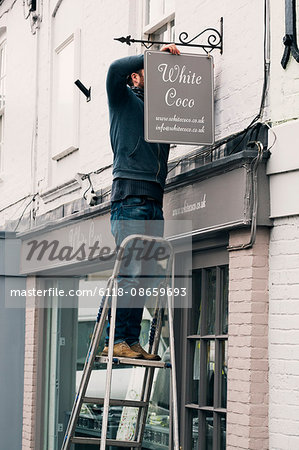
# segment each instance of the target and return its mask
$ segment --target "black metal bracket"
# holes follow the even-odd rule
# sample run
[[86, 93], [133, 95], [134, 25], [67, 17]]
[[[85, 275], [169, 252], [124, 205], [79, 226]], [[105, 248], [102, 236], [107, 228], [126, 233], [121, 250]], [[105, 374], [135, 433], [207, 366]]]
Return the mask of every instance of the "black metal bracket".
[[285, 46], [284, 53], [281, 62], [282, 67], [285, 69], [289, 60], [291, 54], [298, 63], [299, 61], [299, 52], [297, 44], [296, 25], [296, 0], [285, 0], [285, 29], [286, 33], [283, 39], [283, 42]]
[[86, 97], [86, 101], [89, 102], [91, 99], [91, 86], [88, 90], [79, 79], [74, 82], [75, 84], [81, 91]]
[[[223, 52], [223, 17], [221, 17], [220, 22], [220, 32], [214, 28], [208, 28], [203, 31], [191, 39], [190, 40], [187, 32], [181, 32], [179, 36], [179, 42], [174, 42], [178, 46], [183, 46], [196, 47], [203, 48], [206, 53], [208, 54], [215, 49], [219, 49], [221, 55]], [[147, 40], [140, 40], [131, 38], [131, 34], [126, 37], [115, 38], [113, 39], [131, 46], [131, 43], [140, 43], [144, 45], [147, 49], [151, 48], [155, 44], [171, 44], [172, 42], [151, 41]], [[192, 42], [194, 41], [205, 33], [210, 33], [207, 37], [206, 44], [196, 44]]]

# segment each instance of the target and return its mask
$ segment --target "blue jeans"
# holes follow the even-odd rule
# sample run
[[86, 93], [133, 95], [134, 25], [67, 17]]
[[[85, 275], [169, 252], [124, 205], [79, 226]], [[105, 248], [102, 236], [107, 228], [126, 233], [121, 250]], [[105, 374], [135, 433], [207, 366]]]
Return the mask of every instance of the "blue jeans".
[[[120, 201], [112, 202], [111, 207], [111, 231], [115, 239], [116, 246], [119, 246], [125, 237], [134, 234], [139, 234], [155, 236], [163, 236], [163, 232], [164, 228], [162, 206], [156, 201], [137, 196], [132, 196]], [[127, 342], [129, 346], [139, 342], [139, 337], [141, 329], [141, 323], [143, 312], [143, 308], [146, 298], [145, 296], [131, 296], [132, 288], [136, 288], [137, 292], [142, 283], [140, 276], [144, 274], [144, 269], [141, 260], [131, 259], [127, 266], [122, 262], [118, 279], [118, 288], [123, 289], [124, 295], [118, 297], [118, 305], [122, 306], [117, 308], [116, 316], [115, 337], [114, 342], [118, 343], [123, 341]], [[154, 259], [148, 263], [152, 265], [146, 267], [146, 273], [151, 275], [155, 274], [156, 261]], [[106, 341], [108, 344], [110, 321], [110, 311], [109, 311]], [[149, 277], [145, 288], [151, 286], [151, 281]], [[139, 247], [142, 243], [138, 240]]]

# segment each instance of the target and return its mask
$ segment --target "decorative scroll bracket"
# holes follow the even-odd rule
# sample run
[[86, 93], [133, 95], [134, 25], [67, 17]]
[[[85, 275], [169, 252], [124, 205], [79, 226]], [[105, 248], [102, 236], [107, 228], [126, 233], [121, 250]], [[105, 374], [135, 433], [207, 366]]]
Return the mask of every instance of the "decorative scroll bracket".
[[285, 70], [291, 54], [298, 63], [299, 61], [299, 52], [297, 44], [296, 25], [296, 0], [285, 0], [285, 29], [286, 33], [283, 39], [283, 42], [285, 46], [284, 53], [281, 62], [282, 66]]
[[[179, 38], [179, 42], [175, 42], [175, 45], [180, 46], [185, 46], [203, 48], [207, 54], [211, 53], [215, 49], [219, 49], [221, 55], [223, 52], [223, 17], [221, 17], [220, 22], [220, 32], [214, 28], [208, 28], [203, 31], [191, 39], [187, 40], [189, 39], [188, 33], [184, 32], [180, 33]], [[147, 40], [139, 40], [131, 38], [131, 34], [126, 37], [114, 38], [116, 40], [122, 43], [126, 43], [127, 45], [131, 45], [131, 43], [140, 43], [144, 45], [147, 49], [151, 48], [155, 44], [160, 44], [164, 45], [174, 43], [172, 42], [151, 41]], [[199, 44], [191, 43], [207, 32], [211, 33], [207, 36], [207, 44]]]

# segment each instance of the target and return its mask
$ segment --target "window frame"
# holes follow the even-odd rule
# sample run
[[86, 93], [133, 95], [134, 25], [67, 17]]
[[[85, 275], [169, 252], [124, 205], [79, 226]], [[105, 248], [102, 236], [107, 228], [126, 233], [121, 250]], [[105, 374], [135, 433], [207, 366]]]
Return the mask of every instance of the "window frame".
[[171, 11], [161, 15], [160, 17], [155, 20], [150, 21], [152, 22], [147, 23], [148, 5], [148, 1], [150, 0], [146, 0], [145, 7], [144, 6], [143, 30], [143, 34], [146, 39], [151, 40], [151, 36], [155, 34], [158, 31], [166, 25], [167, 27], [168, 40], [171, 40], [171, 24], [174, 23], [175, 25], [175, 11], [174, 9]]
[[74, 73], [74, 81], [80, 78], [80, 29], [77, 29], [72, 33], [62, 42], [54, 48], [53, 55], [54, 62], [53, 67], [53, 79], [52, 102], [52, 160], [57, 161], [71, 154], [79, 149], [79, 134], [80, 100], [79, 89], [73, 83], [73, 110], [72, 133], [72, 138], [70, 144], [67, 148], [55, 148], [56, 141], [53, 138], [56, 132], [55, 127], [55, 113], [56, 109], [55, 102], [55, 96], [57, 92], [58, 78], [56, 71], [58, 64], [58, 58], [60, 53], [68, 47], [72, 42], [74, 46], [74, 63], [73, 67]]

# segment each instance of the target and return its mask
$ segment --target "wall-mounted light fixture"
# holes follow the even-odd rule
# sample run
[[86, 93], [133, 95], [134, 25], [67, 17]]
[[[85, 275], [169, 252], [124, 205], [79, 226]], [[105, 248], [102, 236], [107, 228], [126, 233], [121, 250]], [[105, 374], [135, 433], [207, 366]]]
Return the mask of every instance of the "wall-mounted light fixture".
[[74, 82], [75, 84], [81, 91], [86, 97], [86, 101], [89, 102], [91, 99], [91, 86], [89, 89], [84, 86], [82, 82], [79, 79]]

